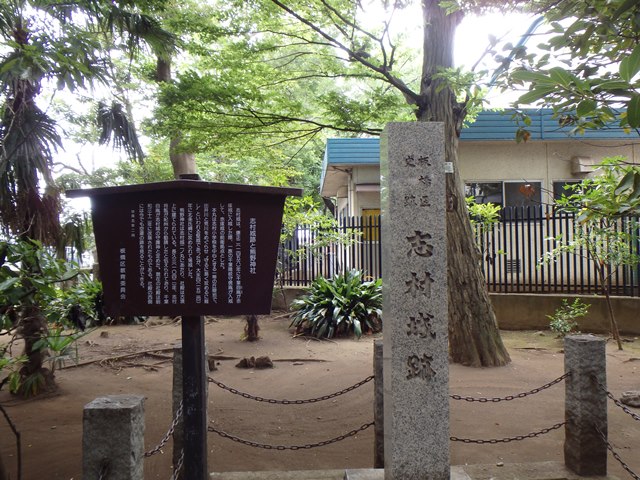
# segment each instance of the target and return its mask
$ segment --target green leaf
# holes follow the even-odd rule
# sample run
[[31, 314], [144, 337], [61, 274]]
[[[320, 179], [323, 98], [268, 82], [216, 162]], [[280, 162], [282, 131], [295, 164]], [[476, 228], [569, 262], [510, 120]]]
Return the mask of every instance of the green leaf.
[[72, 269], [62, 274], [62, 275], [58, 281], [59, 282], [65, 282], [73, 279], [78, 276], [79, 272], [78, 270], [74, 270]]
[[586, 99], [578, 104], [576, 112], [579, 117], [585, 117], [591, 113], [597, 108], [597, 104], [594, 100], [590, 99]]
[[354, 332], [359, 339], [362, 335], [362, 331], [361, 324], [360, 320], [354, 318], [353, 320], [353, 324]]
[[625, 0], [618, 8], [613, 14], [612, 17], [613, 20], [617, 20], [622, 14], [633, 8], [637, 6], [637, 0]]
[[628, 171], [623, 177], [618, 184], [617, 188], [615, 190], [615, 195], [619, 195], [629, 188], [634, 185], [635, 177], [635, 171]]
[[21, 280], [18, 276], [13, 278], [9, 278], [0, 283], [0, 292], [4, 292], [12, 287]]
[[539, 84], [545, 84], [549, 85], [553, 83], [547, 75], [543, 73], [527, 71], [528, 70], [519, 70], [513, 73], [512, 77], [516, 80], [527, 82], [535, 82]]
[[518, 103], [524, 105], [528, 105], [534, 103], [539, 100], [556, 91], [556, 87], [548, 87], [538, 87], [524, 94], [518, 98]]
[[630, 82], [640, 70], [640, 43], [633, 49], [632, 53], [621, 60], [619, 68], [619, 72], [621, 77], [628, 82]]
[[38, 351], [42, 349], [47, 348], [48, 340], [46, 337], [37, 340], [32, 346], [32, 350], [37, 351]]
[[[327, 331], [328, 325], [325, 321], [320, 328], [319, 328], [317, 333], [317, 337], [323, 337], [326, 331]], [[328, 336], [327, 338], [329, 338]]]
[[564, 69], [560, 67], [552, 67], [549, 71], [550, 78], [555, 82], [560, 85], [566, 88], [569, 88], [575, 79], [574, 75]]
[[627, 109], [627, 119], [628, 123], [631, 128], [636, 128], [640, 127], [640, 94], [635, 94], [631, 99], [628, 104]]
[[602, 90], [626, 90], [630, 88], [629, 82], [618, 80], [610, 80], [595, 84], [594, 83], [594, 88]]

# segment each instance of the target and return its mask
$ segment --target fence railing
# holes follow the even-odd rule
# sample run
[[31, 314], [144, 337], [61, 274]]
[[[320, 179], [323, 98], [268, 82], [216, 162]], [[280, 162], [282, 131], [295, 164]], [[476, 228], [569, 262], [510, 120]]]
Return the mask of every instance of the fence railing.
[[[552, 261], [541, 265], [541, 258], [558, 246], [558, 236], [570, 241], [574, 238], [574, 215], [548, 206], [532, 207], [507, 207], [502, 210], [499, 221], [491, 226], [476, 229], [476, 240], [481, 256], [480, 260], [489, 291], [504, 293], [540, 293], [593, 294], [600, 293], [601, 288], [593, 262], [584, 249], [561, 254]], [[286, 286], [307, 286], [318, 276], [330, 277], [351, 269], [362, 270], [365, 276], [376, 279], [382, 276], [382, 249], [381, 216], [366, 217], [341, 217], [330, 231], [321, 231], [309, 225], [300, 225], [293, 237], [281, 245], [278, 272], [279, 280]], [[609, 267], [611, 294], [621, 296], [640, 296], [640, 265]], [[637, 218], [623, 218], [618, 223], [617, 228], [630, 234], [629, 252], [640, 254], [640, 245]], [[325, 240], [339, 235], [343, 241]]]
[[[448, 437], [451, 442], [479, 445], [495, 445], [528, 440], [564, 428], [563, 450], [565, 467], [581, 477], [606, 475], [608, 470], [607, 451], [611, 453], [622, 469], [635, 480], [640, 480], [640, 476], [627, 464], [609, 439], [610, 428], [607, 398], [634, 420], [640, 421], [640, 417], [623, 405], [607, 388], [606, 338], [588, 335], [570, 335], [564, 338], [564, 374], [540, 386], [509, 395], [476, 397], [449, 394], [449, 398], [466, 402], [494, 404], [529, 398], [564, 382], [564, 413], [564, 418], [551, 426], [516, 435], [488, 438]], [[144, 452], [144, 397], [136, 395], [121, 395], [101, 397], [86, 405], [83, 414], [83, 478], [89, 480], [115, 479], [142, 480], [144, 476], [143, 459], [161, 453], [169, 438], [173, 436], [174, 448], [183, 453], [184, 437], [184, 431], [182, 400], [185, 396], [180, 382], [174, 385], [174, 415], [168, 430], [157, 445], [148, 451]], [[374, 341], [373, 375], [341, 390], [318, 397], [295, 400], [267, 398], [237, 390], [211, 377], [207, 377], [208, 382], [244, 399], [273, 405], [277, 408], [301, 406], [333, 399], [349, 393], [374, 380], [373, 390], [374, 420], [327, 440], [297, 444], [263, 443], [264, 432], [258, 437], [260, 441], [249, 440], [220, 429], [220, 423], [224, 423], [224, 416], [218, 415], [202, 425], [206, 431], [245, 446], [275, 451], [298, 451], [327, 446], [348, 439], [356, 439], [359, 434], [370, 427], [374, 427], [375, 468], [385, 468], [384, 445], [385, 434], [383, 417], [385, 398], [382, 377], [394, 372], [384, 372], [383, 341]], [[174, 461], [171, 479], [189, 478], [187, 471], [194, 469], [187, 456], [179, 455]], [[183, 368], [181, 346], [175, 346], [173, 371], [182, 376]], [[103, 449], [94, 449], [96, 437], [100, 439]], [[549, 439], [549, 445], [560, 447], [559, 440]], [[400, 452], [393, 460], [399, 463], [403, 461]], [[130, 460], [126, 462], [120, 461], [124, 452]], [[441, 414], [449, 416], [448, 405]], [[132, 432], [123, 438], [121, 431]], [[205, 457], [202, 461], [206, 471], [207, 462]], [[624, 455], [632, 459], [638, 456]], [[175, 408], [177, 401], [181, 407]]]
[[284, 285], [295, 286], [304, 286], [309, 284], [318, 276], [330, 277], [351, 269], [361, 270], [366, 276], [377, 279], [382, 275], [381, 259], [382, 253], [380, 216], [341, 217], [336, 227], [320, 230], [311, 225], [299, 225], [291, 238], [281, 244], [278, 262], [278, 274]]

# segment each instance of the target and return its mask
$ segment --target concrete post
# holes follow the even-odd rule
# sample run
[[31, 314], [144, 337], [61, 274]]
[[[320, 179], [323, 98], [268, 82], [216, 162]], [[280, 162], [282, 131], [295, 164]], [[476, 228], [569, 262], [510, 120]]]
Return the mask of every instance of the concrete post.
[[565, 418], [566, 422], [564, 452], [565, 464], [569, 469], [582, 476], [607, 475], [607, 444], [596, 428], [607, 438], [607, 413], [606, 372], [605, 339], [589, 335], [573, 335], [565, 337], [565, 371], [572, 374], [566, 379]]
[[384, 468], [384, 394], [383, 371], [383, 341], [378, 339], [374, 341], [374, 423], [374, 468]]
[[143, 470], [144, 442], [144, 397], [136, 395], [112, 395], [98, 398], [86, 405], [83, 414], [83, 472], [82, 479], [87, 480], [144, 480]]
[[[182, 390], [183, 392], [182, 357], [182, 343], [175, 343], [173, 350], [173, 379], [172, 383], [173, 387], [172, 392], [172, 419], [175, 418], [183, 397]], [[176, 424], [173, 435], [173, 445], [172, 460], [173, 470], [175, 471], [183, 454], [184, 436], [184, 429], [182, 415]], [[183, 469], [175, 476], [175, 480], [183, 480]]]
[[444, 155], [444, 127], [442, 123], [428, 122], [388, 123], [382, 135], [380, 147], [381, 171], [382, 229], [383, 314], [384, 322], [384, 384], [385, 480], [448, 480], [450, 476], [449, 435], [447, 275], [445, 168]]

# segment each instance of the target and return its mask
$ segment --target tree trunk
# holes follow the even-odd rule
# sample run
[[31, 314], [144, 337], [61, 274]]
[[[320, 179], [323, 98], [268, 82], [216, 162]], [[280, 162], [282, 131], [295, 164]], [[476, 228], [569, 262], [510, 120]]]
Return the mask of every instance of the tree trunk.
[[501, 339], [497, 323], [480, 264], [480, 254], [474, 241], [464, 196], [463, 184], [459, 175], [457, 154], [459, 133], [465, 113], [463, 105], [458, 104], [449, 87], [438, 91], [439, 80], [432, 79], [439, 68], [453, 66], [453, 42], [455, 30], [462, 17], [460, 11], [446, 16], [438, 4], [438, 0], [423, 0], [424, 42], [424, 55], [420, 97], [416, 113], [418, 121], [436, 121], [445, 123], [445, 161], [453, 163], [454, 173], [446, 175], [447, 197], [448, 276], [449, 336], [450, 357], [453, 362], [471, 366], [501, 366], [510, 362], [510, 357]]
[[605, 296], [610, 322], [611, 327], [612, 335], [616, 342], [619, 350], [623, 350], [623, 348], [620, 335], [611, 300], [610, 294], [608, 288], [603, 291]]
[[[182, 136], [181, 132], [175, 132], [170, 139], [170, 151], [169, 149], [170, 160], [173, 166], [174, 178], [179, 179], [181, 175], [188, 174], [197, 174], [195, 154], [181, 150]], [[170, 60], [165, 60], [158, 57], [156, 69], [156, 80], [160, 83], [171, 81], [171, 64]]]
[[259, 340], [259, 333], [258, 316], [251, 314], [253, 315], [245, 315], [246, 322], [245, 329], [245, 340], [252, 342]]
[[610, 285], [609, 278], [605, 271], [605, 267], [598, 258], [594, 258], [595, 267], [599, 277], [602, 292], [605, 297], [610, 323], [611, 333], [618, 346], [618, 350], [623, 350], [621, 339], [610, 296]]
[[27, 359], [24, 365], [20, 370], [21, 383], [18, 393], [25, 397], [35, 396], [46, 391], [52, 391], [56, 389], [53, 372], [43, 366], [48, 354], [47, 348], [34, 348], [39, 341], [48, 335], [48, 327], [47, 320], [41, 313], [39, 308], [31, 306], [25, 308], [19, 323], [18, 334], [24, 339], [24, 355]]
[[197, 168], [194, 154], [190, 152], [181, 151], [180, 147], [182, 140], [182, 136], [179, 132], [174, 134], [170, 141], [170, 160], [172, 164], [175, 178], [180, 178], [180, 176], [185, 174], [192, 175], [197, 174]]

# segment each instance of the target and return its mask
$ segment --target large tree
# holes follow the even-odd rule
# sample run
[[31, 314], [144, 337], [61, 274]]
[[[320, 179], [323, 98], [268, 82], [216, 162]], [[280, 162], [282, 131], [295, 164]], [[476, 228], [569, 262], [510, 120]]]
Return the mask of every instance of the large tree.
[[[62, 3], [52, 0], [8, 0], [0, 4], [0, 35], [3, 45], [0, 55], [0, 217], [4, 238], [15, 238], [33, 247], [41, 244], [59, 247], [66, 237], [59, 221], [60, 208], [59, 189], [52, 173], [54, 155], [64, 146], [57, 124], [48, 107], [57, 89], [67, 94], [85, 90], [97, 82], [107, 87], [112, 79], [112, 54], [133, 59], [142, 41], [155, 47], [166, 43], [170, 38], [151, 17], [144, 15], [140, 7], [151, 10], [162, 7], [163, 0], [128, 1], [74, 0]], [[47, 321], [38, 305], [31, 301], [12, 317], [15, 327], [25, 340], [25, 353], [30, 359], [23, 368], [24, 376], [45, 375], [37, 346], [48, 331]], [[131, 157], [142, 160], [142, 151], [136, 139], [135, 130], [125, 114], [126, 110], [117, 103], [111, 102], [97, 106], [98, 120], [102, 127], [101, 143], [112, 142], [124, 148]], [[33, 255], [21, 261], [21, 268], [33, 273], [32, 280], [27, 275], [25, 300], [33, 294], [43, 266]]]
[[[54, 156], [63, 146], [60, 128], [49, 107], [58, 90], [66, 95], [86, 91], [97, 83], [105, 87], [122, 79], [113, 77], [113, 55], [133, 59], [143, 41], [162, 52], [170, 51], [171, 35], [164, 32], [153, 18], [143, 14], [133, 1], [112, 2], [75, 0], [71, 2], [15, 0], [0, 4], [0, 36], [7, 48], [0, 52], [0, 101], [3, 107], [0, 122], [0, 218], [8, 233], [49, 243], [55, 242], [59, 234], [57, 189], [51, 170]], [[113, 141], [115, 145], [123, 147], [131, 158], [141, 160], [143, 155], [131, 121], [126, 115], [126, 108], [116, 102], [108, 101], [96, 106], [97, 120], [102, 128], [100, 143]], [[139, 2], [148, 8], [161, 6], [164, 0]]]
[[[165, 90], [165, 105], [183, 114], [173, 120], [169, 111], [163, 111], [164, 127], [178, 121], [197, 138], [203, 138], [196, 132], [205, 131], [210, 141], [221, 143], [256, 134], [266, 138], [261, 145], [275, 145], [292, 138], [300, 140], [311, 137], [326, 129], [351, 134], [378, 134], [386, 121], [397, 120], [436, 121], [444, 122], [446, 134], [446, 160], [454, 164], [454, 174], [447, 176], [447, 215], [449, 268], [450, 354], [454, 362], [476, 366], [496, 366], [508, 363], [510, 358], [502, 343], [473, 240], [457, 165], [458, 138], [472, 97], [458, 98], [453, 90], [455, 73], [452, 50], [455, 30], [464, 14], [459, 8], [444, 9], [437, 0], [422, 0], [421, 8], [423, 34], [419, 58], [398, 47], [389, 22], [381, 21], [379, 27], [368, 28], [360, 22], [368, 5], [348, 0], [283, 1], [275, 0], [255, 0], [248, 2], [229, 2], [223, 11], [237, 28], [236, 41], [220, 52], [218, 66], [225, 67], [190, 72], [171, 90]], [[411, 2], [385, 2], [390, 17]], [[198, 89], [206, 89], [207, 95], [192, 95]], [[229, 58], [237, 65], [233, 70]]]
[[[222, 163], [249, 158], [272, 163], [272, 169], [280, 169], [284, 166], [302, 166], [300, 159], [308, 160], [307, 151], [316, 150], [329, 130], [350, 134], [380, 134], [382, 123], [398, 117], [401, 97], [384, 87], [364, 83], [372, 76], [367, 71], [345, 72], [344, 60], [333, 51], [330, 45], [299, 42], [283, 42], [283, 38], [294, 39], [302, 33], [300, 27], [293, 24], [283, 25], [278, 10], [272, 4], [256, 12], [245, 5], [227, 4], [218, 9], [219, 22], [228, 24], [212, 48], [203, 46], [203, 53], [178, 70], [174, 83], [163, 85], [158, 106], [154, 116], [154, 131], [162, 138], [181, 128], [184, 148], [215, 158]], [[358, 77], [358, 85], [348, 80]]]

